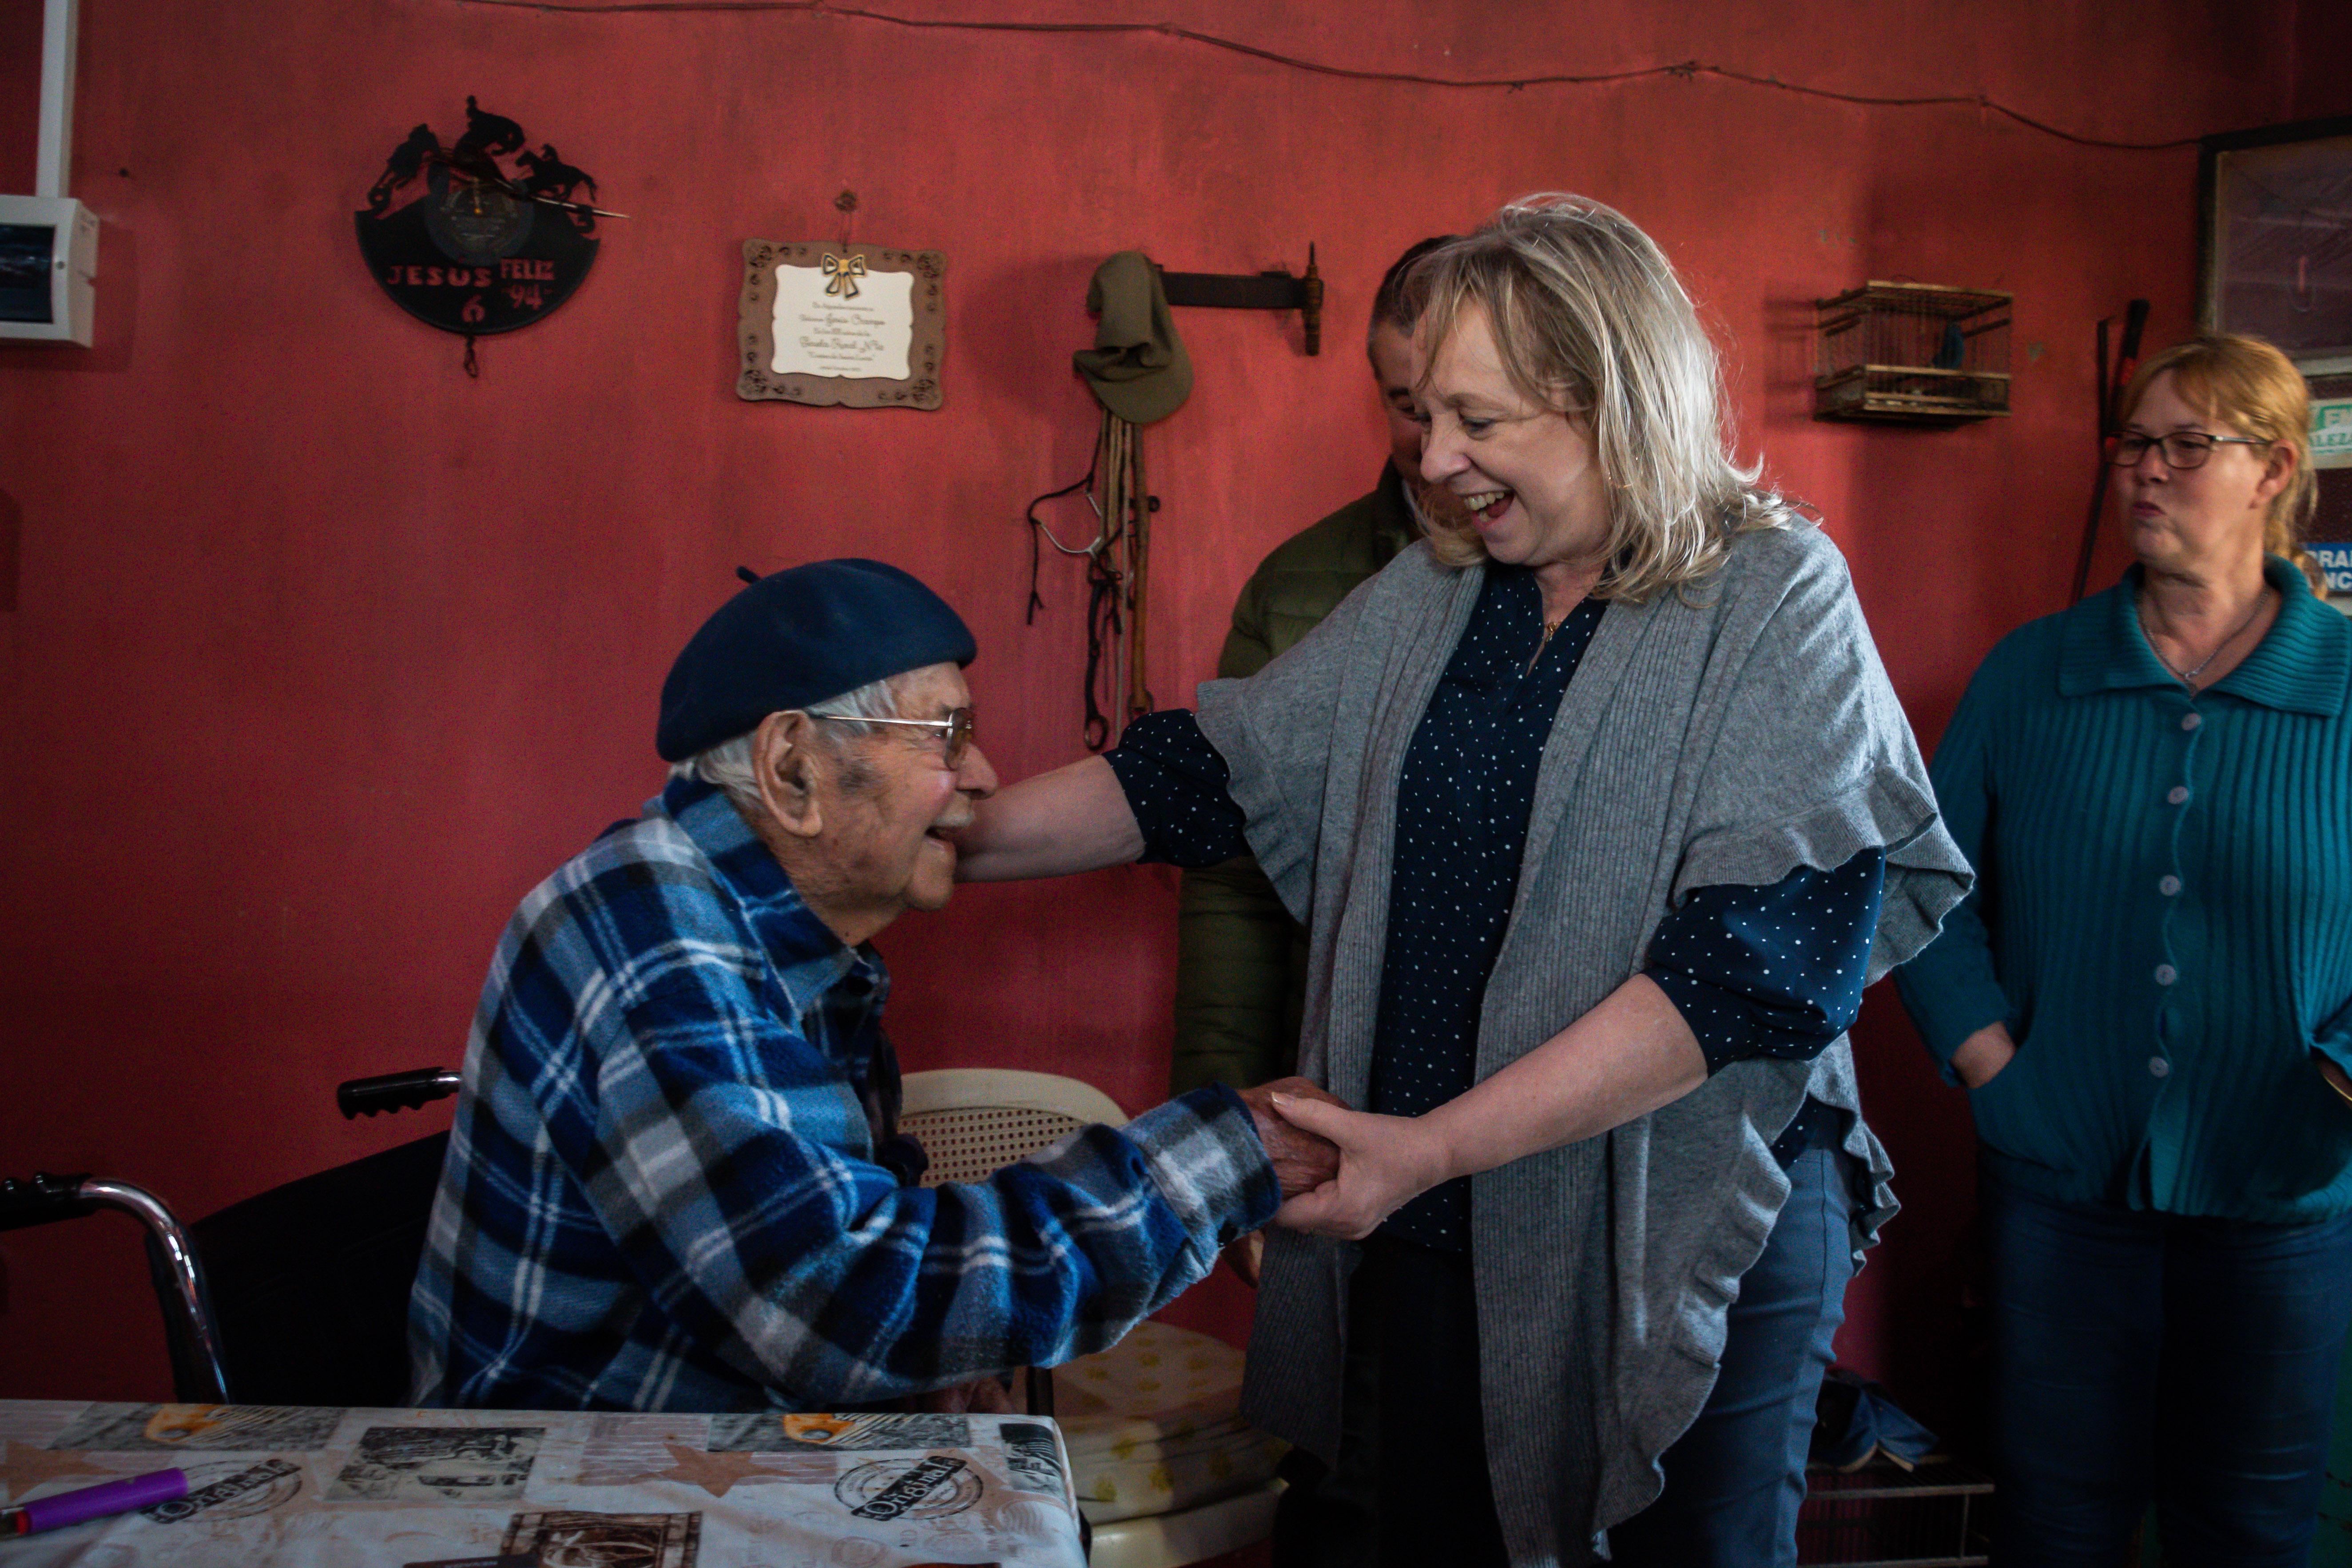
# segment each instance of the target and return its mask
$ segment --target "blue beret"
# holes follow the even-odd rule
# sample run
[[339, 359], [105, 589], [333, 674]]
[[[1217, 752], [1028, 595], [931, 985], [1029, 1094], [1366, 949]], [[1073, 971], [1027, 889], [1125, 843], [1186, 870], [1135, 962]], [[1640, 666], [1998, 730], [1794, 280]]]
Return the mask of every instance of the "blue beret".
[[898, 568], [869, 559], [841, 559], [807, 563], [753, 581], [718, 609], [685, 645], [664, 683], [656, 748], [664, 761], [679, 762], [752, 730], [771, 712], [806, 707], [890, 676], [937, 663], [969, 665], [977, 654], [975, 639], [957, 613], [923, 584]]

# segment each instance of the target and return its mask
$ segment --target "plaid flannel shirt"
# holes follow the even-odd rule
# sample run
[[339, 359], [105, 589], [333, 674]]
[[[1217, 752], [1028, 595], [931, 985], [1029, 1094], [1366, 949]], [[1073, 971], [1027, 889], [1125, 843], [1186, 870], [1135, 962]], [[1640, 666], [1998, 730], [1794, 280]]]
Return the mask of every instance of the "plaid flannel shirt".
[[814, 916], [726, 797], [709, 784], [675, 779], [635, 822], [618, 824], [527, 897], [502, 940], [470, 1037], [451, 1142], [411, 1308], [410, 1345], [417, 1405], [697, 1410], [844, 1407], [1067, 1358], [1106, 1346], [1211, 1270], [1221, 1245], [1271, 1217], [1279, 1190], [1244, 1106], [1223, 1087], [1192, 1092], [1116, 1131], [1097, 1126], [983, 1183], [914, 1188], [877, 1163], [866, 1099], [895, 1068], [878, 1026], [887, 976], [871, 948], [848, 949]]

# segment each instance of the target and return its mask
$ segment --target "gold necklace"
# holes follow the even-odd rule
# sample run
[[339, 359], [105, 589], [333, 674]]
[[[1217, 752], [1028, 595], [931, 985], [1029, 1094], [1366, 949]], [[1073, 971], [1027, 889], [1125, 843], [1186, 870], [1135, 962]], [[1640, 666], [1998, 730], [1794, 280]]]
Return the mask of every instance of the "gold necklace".
[[1532, 672], [1552, 638], [1564, 624], [1569, 616], [1564, 615], [1558, 620], [1545, 623], [1542, 635], [1527, 666], [1527, 672]]

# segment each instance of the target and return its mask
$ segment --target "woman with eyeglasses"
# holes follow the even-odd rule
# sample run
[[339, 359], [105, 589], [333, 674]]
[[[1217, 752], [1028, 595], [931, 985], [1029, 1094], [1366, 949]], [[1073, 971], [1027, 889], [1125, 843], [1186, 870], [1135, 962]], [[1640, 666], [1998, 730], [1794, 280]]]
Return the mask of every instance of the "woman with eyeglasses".
[[2006, 637], [1979, 668], [1942, 740], [1931, 771], [1947, 822], [1980, 875], [1975, 890], [1897, 983], [1935, 1059], [1970, 1093], [1993, 1272], [1998, 1564], [2116, 1564], [2153, 1499], [2169, 1563], [2301, 1565], [2310, 1552], [2330, 1434], [2332, 1392], [2352, 1310], [2352, 624], [2319, 598], [2296, 532], [2314, 507], [2305, 384], [2291, 362], [2257, 339], [2221, 336], [2184, 342], [2147, 361], [2126, 389], [2112, 450], [2115, 500], [2137, 560], [2116, 586]]

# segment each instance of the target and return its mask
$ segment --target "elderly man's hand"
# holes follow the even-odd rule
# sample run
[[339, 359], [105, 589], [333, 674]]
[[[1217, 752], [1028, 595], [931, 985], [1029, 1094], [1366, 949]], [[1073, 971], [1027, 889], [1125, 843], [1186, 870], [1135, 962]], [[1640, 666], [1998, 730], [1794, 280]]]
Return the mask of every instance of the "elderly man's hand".
[[1283, 1196], [1286, 1201], [1336, 1178], [1339, 1166], [1339, 1151], [1334, 1143], [1284, 1119], [1273, 1107], [1272, 1097], [1276, 1093], [1300, 1100], [1322, 1100], [1344, 1107], [1345, 1102], [1304, 1078], [1290, 1077], [1241, 1091], [1241, 1098], [1251, 1112], [1258, 1134], [1276, 1172]]
[[1275, 1222], [1294, 1230], [1349, 1239], [1361, 1239], [1406, 1202], [1453, 1174], [1446, 1148], [1429, 1119], [1374, 1115], [1293, 1097], [1286, 1085], [1280, 1112], [1298, 1123], [1314, 1125], [1337, 1142], [1341, 1155], [1339, 1173], [1331, 1183], [1286, 1203]]
[[903, 1402], [908, 1410], [919, 1413], [954, 1414], [1019, 1414], [1005, 1384], [995, 1377], [984, 1377], [964, 1384], [908, 1395]]

